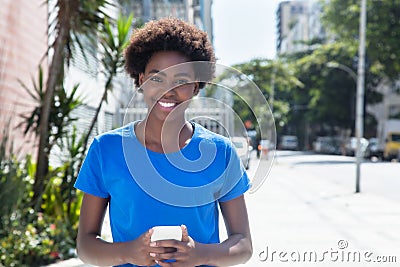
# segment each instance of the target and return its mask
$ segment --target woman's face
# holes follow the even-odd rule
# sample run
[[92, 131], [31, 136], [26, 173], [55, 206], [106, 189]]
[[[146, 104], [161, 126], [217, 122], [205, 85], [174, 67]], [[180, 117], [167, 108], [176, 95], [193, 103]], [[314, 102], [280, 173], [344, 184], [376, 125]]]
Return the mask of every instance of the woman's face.
[[193, 96], [197, 95], [199, 90], [197, 81], [195, 83], [195, 73], [190, 63], [178, 65], [190, 61], [183, 53], [172, 51], [161, 51], [153, 54], [147, 64], [144, 73], [139, 74], [139, 82], [143, 91], [145, 101], [149, 109], [149, 114], [163, 121], [167, 119], [174, 119], [178, 116], [184, 116], [184, 112]]

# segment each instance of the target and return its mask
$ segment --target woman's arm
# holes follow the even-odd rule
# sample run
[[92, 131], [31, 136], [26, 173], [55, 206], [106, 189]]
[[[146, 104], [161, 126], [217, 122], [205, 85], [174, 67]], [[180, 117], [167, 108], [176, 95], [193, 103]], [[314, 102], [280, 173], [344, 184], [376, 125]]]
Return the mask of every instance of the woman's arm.
[[116, 243], [110, 243], [105, 241], [100, 238], [103, 221], [109, 200], [104, 198], [100, 198], [86, 193], [83, 198], [81, 209], [77, 241], [77, 249], [78, 255], [84, 262], [98, 266], [109, 266], [130, 263], [147, 266], [154, 265], [155, 263], [154, 259], [150, 257], [150, 253], [162, 253], [166, 251], [162, 248], [150, 248], [150, 242], [152, 230], [149, 230], [133, 241]]
[[228, 266], [235, 265], [247, 262], [252, 257], [252, 245], [247, 210], [244, 195], [225, 202], [220, 203], [221, 212], [223, 216], [228, 236], [226, 240], [219, 244], [206, 245], [208, 248], [208, 262], [205, 264], [216, 266]]

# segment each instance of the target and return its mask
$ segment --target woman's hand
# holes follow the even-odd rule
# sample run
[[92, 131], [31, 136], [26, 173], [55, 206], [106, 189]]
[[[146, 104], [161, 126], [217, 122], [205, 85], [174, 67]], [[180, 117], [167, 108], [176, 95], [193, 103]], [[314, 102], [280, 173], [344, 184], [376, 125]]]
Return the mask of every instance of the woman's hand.
[[156, 264], [153, 257], [150, 256], [151, 251], [150, 242], [153, 229], [149, 229], [149, 230], [145, 232], [137, 238], [135, 240], [127, 242], [125, 247], [124, 254], [126, 258], [126, 261], [132, 264], [143, 266], [151, 266]]
[[[186, 226], [182, 225], [182, 241], [172, 240], [162, 240], [150, 243], [150, 246], [157, 248], [163, 248], [165, 249], [170, 248], [170, 252], [160, 253], [154, 253], [150, 254], [155, 262], [161, 266], [166, 267], [187, 267], [200, 265], [204, 263], [204, 251], [202, 248], [202, 244], [194, 241], [188, 234]], [[174, 260], [173, 262], [166, 260]]]
[[144, 233], [136, 239], [132, 241], [126, 243], [125, 252], [126, 258], [129, 263], [142, 266], [152, 266], [156, 264], [155, 258], [150, 255], [170, 253], [177, 250], [173, 248], [160, 247], [156, 247], [150, 246], [151, 242], [151, 236], [153, 232], [153, 229], [150, 229]]

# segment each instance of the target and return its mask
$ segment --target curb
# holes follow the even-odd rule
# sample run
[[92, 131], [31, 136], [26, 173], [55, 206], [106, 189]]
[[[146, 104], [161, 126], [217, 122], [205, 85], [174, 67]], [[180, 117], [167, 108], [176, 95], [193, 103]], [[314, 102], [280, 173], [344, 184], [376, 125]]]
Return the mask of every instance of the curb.
[[83, 263], [82, 261], [77, 258], [72, 258], [67, 260], [54, 263], [50, 265], [44, 266], [47, 267], [90, 267], [93, 265], [88, 265]]

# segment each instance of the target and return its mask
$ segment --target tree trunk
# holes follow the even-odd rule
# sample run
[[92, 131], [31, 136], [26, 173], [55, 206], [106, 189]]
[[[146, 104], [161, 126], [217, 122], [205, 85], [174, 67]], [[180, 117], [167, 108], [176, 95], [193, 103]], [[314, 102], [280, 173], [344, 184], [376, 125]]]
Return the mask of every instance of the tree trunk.
[[63, 68], [64, 60], [64, 52], [66, 40], [68, 36], [68, 30], [64, 27], [60, 27], [54, 46], [54, 53], [49, 70], [44, 99], [41, 109], [39, 132], [39, 145], [37, 153], [37, 165], [33, 189], [34, 193], [33, 198], [33, 203], [36, 210], [39, 209], [41, 202], [41, 198], [44, 188], [44, 183], [49, 167], [49, 156], [50, 152], [49, 141], [49, 115], [54, 96], [55, 89], [60, 79], [61, 72]]

